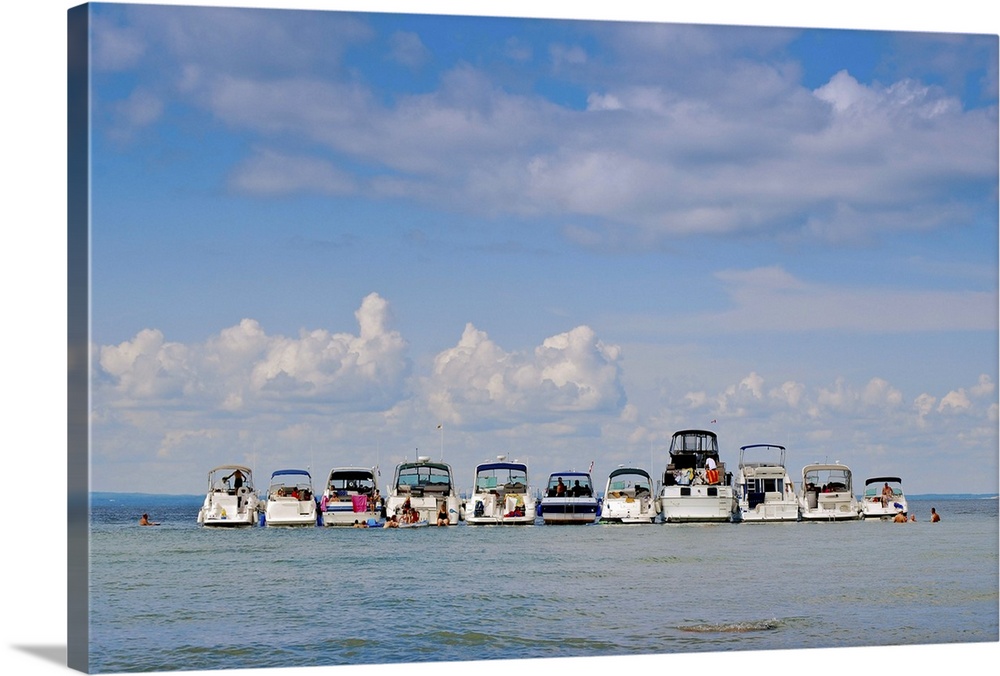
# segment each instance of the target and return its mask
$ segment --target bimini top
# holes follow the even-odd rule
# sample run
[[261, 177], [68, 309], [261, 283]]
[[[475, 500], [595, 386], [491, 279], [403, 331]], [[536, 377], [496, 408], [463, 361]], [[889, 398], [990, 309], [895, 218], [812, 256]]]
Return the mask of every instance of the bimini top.
[[649, 473], [640, 468], [632, 468], [626, 467], [624, 468], [619, 468], [612, 471], [609, 476], [609, 479], [623, 475], [639, 475], [644, 476], [648, 479], [650, 479]]
[[477, 472], [482, 471], [486, 471], [500, 469], [519, 469], [526, 470], [527, 468], [525, 463], [515, 462], [507, 462], [493, 462], [481, 464], [477, 466]]
[[221, 470], [239, 470], [246, 474], [252, 473], [251, 469], [245, 466], [239, 465], [222, 465], [214, 468], [209, 471], [209, 474], [211, 474]]
[[671, 442], [670, 455], [696, 453], [714, 455], [718, 455], [718, 443], [716, 434], [712, 431], [691, 429], [678, 431], [673, 434]]
[[888, 483], [889, 482], [902, 483], [901, 479], [898, 477], [885, 476], [887, 477], [873, 477], [866, 480], [865, 483], [866, 486], [873, 483], [884, 482]]
[[298, 469], [280, 469], [282, 470], [277, 470], [272, 473], [272, 478], [277, 476], [288, 475], [304, 475], [311, 478], [309, 471]]

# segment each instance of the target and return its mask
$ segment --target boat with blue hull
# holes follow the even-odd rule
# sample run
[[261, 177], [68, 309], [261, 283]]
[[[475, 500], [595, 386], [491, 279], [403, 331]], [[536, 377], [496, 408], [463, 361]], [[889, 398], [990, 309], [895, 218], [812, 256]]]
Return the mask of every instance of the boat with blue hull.
[[545, 493], [538, 504], [537, 513], [546, 525], [569, 524], [585, 524], [594, 523], [600, 516], [601, 504], [594, 492], [591, 476], [588, 472], [569, 471], [551, 474]]

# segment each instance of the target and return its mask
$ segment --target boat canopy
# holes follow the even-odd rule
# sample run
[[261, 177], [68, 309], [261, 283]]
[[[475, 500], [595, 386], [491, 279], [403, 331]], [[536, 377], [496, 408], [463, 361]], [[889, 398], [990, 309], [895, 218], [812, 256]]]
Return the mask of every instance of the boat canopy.
[[[773, 465], [784, 466], [786, 449], [784, 446], [776, 444], [753, 444], [740, 447], [740, 467], [759, 467], [767, 465]], [[754, 451], [750, 454], [754, 457], [758, 457], [767, 456], [762, 460], [756, 460], [752, 462], [745, 462], [744, 457], [747, 451]]]
[[239, 465], [233, 465], [222, 465], [214, 468], [209, 471], [210, 475], [214, 473], [219, 471], [234, 470], [239, 470], [245, 474], [253, 473], [251, 469], [245, 466]]
[[622, 475], [638, 475], [643, 476], [649, 479], [650, 477], [649, 473], [640, 468], [619, 468], [614, 470], [610, 473], [609, 478], [613, 478]]
[[885, 477], [874, 477], [870, 478], [865, 481], [865, 485], [867, 486], [873, 483], [883, 482], [884, 483], [893, 482], [902, 484], [901, 478], [897, 477], [893, 477], [887, 476]]
[[445, 463], [425, 462], [417, 462], [415, 463], [403, 463], [398, 466], [396, 472], [396, 486], [423, 486], [434, 485], [451, 487], [451, 467]]
[[309, 472], [305, 470], [297, 469], [283, 469], [281, 470], [277, 470], [272, 473], [272, 478], [279, 476], [286, 475], [302, 475], [312, 478]]
[[504, 462], [493, 462], [491, 463], [486, 463], [482, 464], [477, 467], [477, 473], [492, 470], [517, 470], [526, 471], [526, 466], [524, 463]]
[[703, 430], [682, 430], [674, 433], [671, 441], [670, 456], [681, 454], [696, 454], [700, 456], [711, 456], [717, 459], [718, 455], [718, 444], [717, 437], [714, 432]]

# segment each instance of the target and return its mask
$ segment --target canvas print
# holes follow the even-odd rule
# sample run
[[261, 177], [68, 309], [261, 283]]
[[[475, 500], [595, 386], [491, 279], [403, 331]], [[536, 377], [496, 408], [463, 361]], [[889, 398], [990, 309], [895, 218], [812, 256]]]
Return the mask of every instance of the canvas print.
[[91, 673], [427, 664], [773, 651], [805, 648], [996, 643], [998, 639], [998, 35], [349, 11], [93, 3], [69, 9], [69, 667]]

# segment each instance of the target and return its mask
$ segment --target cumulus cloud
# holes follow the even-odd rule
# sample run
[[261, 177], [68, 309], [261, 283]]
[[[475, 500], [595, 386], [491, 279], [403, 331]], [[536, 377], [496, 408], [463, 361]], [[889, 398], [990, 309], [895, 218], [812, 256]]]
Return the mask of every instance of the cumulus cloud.
[[337, 404], [351, 408], [384, 407], [401, 397], [410, 366], [406, 355], [407, 343], [390, 324], [388, 303], [377, 294], [366, 296], [355, 315], [360, 333], [334, 333], [324, 329], [304, 330], [297, 337], [269, 336], [255, 320], [245, 318], [238, 325], [224, 329], [201, 345], [184, 345], [166, 342], [160, 330], [145, 329], [128, 342], [100, 348], [99, 368], [111, 378], [113, 391], [102, 393], [103, 404], [141, 406], [203, 406], [207, 412], [254, 410], [277, 403], [306, 400], [319, 404]]
[[425, 385], [429, 407], [443, 419], [454, 423], [491, 426], [514, 420], [553, 421], [566, 414], [589, 412], [619, 413], [624, 401], [624, 391], [621, 383], [620, 348], [600, 341], [590, 327], [580, 326], [570, 331], [550, 337], [529, 353], [507, 352], [494, 343], [486, 333], [468, 323], [457, 345], [438, 354], [434, 360], [433, 370]]
[[[997, 124], [990, 110], [966, 110], [950, 92], [907, 77], [885, 85], [864, 83], [845, 70], [813, 90], [802, 85], [800, 67], [788, 61], [786, 48], [795, 31], [690, 26], [581, 24], [581, 42], [547, 45], [554, 79], [580, 92], [588, 103], [581, 110], [536, 85], [534, 71], [495, 73], [465, 60], [437, 73], [434, 90], [385, 97], [371, 72], [341, 68], [342, 50], [371, 40], [375, 31], [356, 15], [310, 21], [305, 13], [203, 11], [133, 12], [134, 24], [177, 63], [170, 72], [185, 100], [264, 146], [278, 138], [314, 147], [314, 160], [327, 152], [319, 178], [308, 171], [290, 171], [275, 194], [302, 191], [336, 194], [359, 165], [372, 196], [417, 200], [447, 209], [463, 209], [482, 215], [512, 214], [568, 220], [592, 218], [591, 245], [636, 247], [691, 234], [796, 236], [851, 243], [887, 232], [946, 227], [974, 222], [980, 215], [975, 199], [960, 208], [947, 192], [957, 181], [989, 202], [995, 189]], [[391, 58], [412, 68], [427, 63], [430, 55], [419, 31], [400, 28], [388, 36]], [[121, 67], [139, 58], [120, 28], [108, 32], [108, 47]], [[492, 46], [528, 60], [534, 46], [526, 39]], [[245, 175], [246, 185], [273, 185], [274, 177], [262, 184]]]

